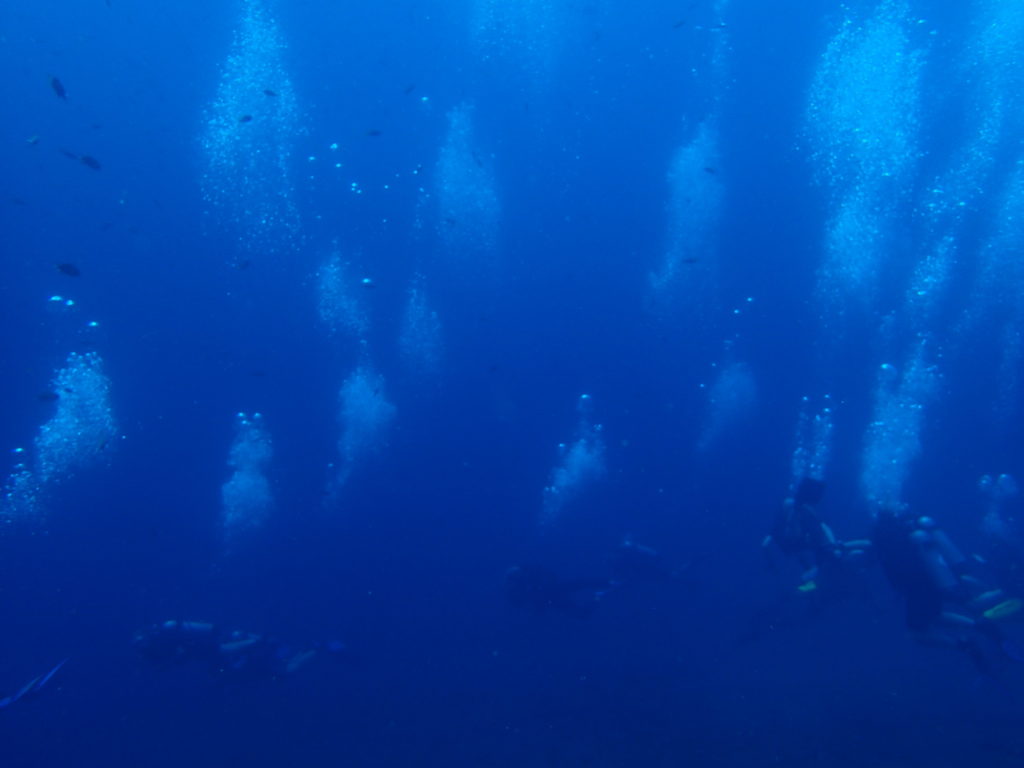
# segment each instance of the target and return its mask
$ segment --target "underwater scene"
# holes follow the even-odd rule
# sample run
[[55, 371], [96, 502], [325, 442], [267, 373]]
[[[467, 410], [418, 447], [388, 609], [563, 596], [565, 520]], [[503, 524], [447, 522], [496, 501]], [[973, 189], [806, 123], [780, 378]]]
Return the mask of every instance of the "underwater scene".
[[185, 0], [5, 0], [0, 6], [0, 457], [0, 766], [100, 768], [411, 766], [485, 768], [731, 766], [1017, 767], [1024, 764], [1024, 290], [1024, 4], [1018, 0]]

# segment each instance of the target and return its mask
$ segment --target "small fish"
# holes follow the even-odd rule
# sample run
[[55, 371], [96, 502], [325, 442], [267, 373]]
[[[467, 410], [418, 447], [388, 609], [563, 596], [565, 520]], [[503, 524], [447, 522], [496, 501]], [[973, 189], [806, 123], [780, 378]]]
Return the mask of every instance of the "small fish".
[[81, 273], [78, 267], [71, 263], [60, 263], [55, 266], [62, 274], [73, 277], [79, 277]]
[[50, 84], [52, 89], [56, 96], [62, 100], [67, 101], [67, 93], [65, 88], [61, 81], [56, 77], [51, 77]]
[[62, 155], [69, 159], [78, 161], [80, 156], [68, 150], [62, 148], [58, 150]]
[[717, 169], [713, 167], [708, 166], [703, 168], [704, 172], [713, 175], [717, 174]]
[[253, 121], [253, 116], [250, 114], [244, 114], [238, 118], [239, 123], [247, 123]]
[[60, 395], [56, 392], [52, 391], [44, 391], [37, 394], [37, 399], [41, 402], [54, 402], [60, 399]]
[[78, 159], [82, 164], [92, 169], [97, 171], [101, 170], [101, 165], [97, 159], [91, 156], [87, 155], [83, 155]]
[[370, 137], [378, 137], [382, 135], [382, 131], [378, 129], [373, 128], [366, 131], [366, 135]]
[[683, 264], [694, 264], [699, 263], [700, 259], [696, 257], [688, 257], [683, 259]]
[[681, 28], [687, 24], [688, 23], [684, 20], [680, 20], [675, 22], [672, 26], [673, 29], [677, 29]]
[[404, 88], [403, 91], [404, 94], [407, 95], [411, 94], [416, 88], [416, 83], [411, 83]]
[[243, 259], [239, 261], [234, 265], [236, 269], [240, 271], [248, 269], [252, 263], [250, 259]]
[[277, 92], [271, 89], [264, 89], [263, 92], [265, 96], [273, 98], [278, 96]]
[[39, 144], [41, 138], [37, 135], [33, 135], [26, 140], [27, 143], [34, 146]]

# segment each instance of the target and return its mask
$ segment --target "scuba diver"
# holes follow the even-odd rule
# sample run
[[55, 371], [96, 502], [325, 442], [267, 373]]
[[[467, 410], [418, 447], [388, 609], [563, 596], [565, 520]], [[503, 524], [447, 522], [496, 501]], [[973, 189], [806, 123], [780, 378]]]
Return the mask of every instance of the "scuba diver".
[[778, 568], [773, 552], [776, 548], [785, 558], [796, 562], [800, 572], [796, 590], [789, 581], [779, 584], [775, 594], [754, 611], [738, 638], [741, 645], [753, 642], [781, 626], [795, 626], [817, 618], [827, 607], [851, 598], [872, 606], [873, 598], [863, 569], [872, 543], [863, 539], [844, 541], [837, 538], [829, 526], [820, 519], [817, 509], [825, 493], [825, 484], [816, 478], [803, 477], [792, 495], [784, 499], [777, 513], [770, 532], [761, 542], [766, 565], [774, 572]]
[[538, 615], [551, 611], [578, 618], [584, 618], [590, 615], [598, 603], [614, 585], [611, 581], [603, 579], [562, 579], [549, 569], [536, 565], [512, 566], [506, 573], [504, 585], [507, 599], [514, 607], [530, 609]]
[[822, 481], [811, 477], [803, 477], [793, 495], [784, 499], [769, 534], [761, 542], [770, 566], [774, 566], [770, 551], [773, 544], [783, 555], [797, 561], [801, 569], [802, 583], [798, 589], [803, 592], [816, 591], [821, 580], [844, 581], [849, 571], [848, 565], [861, 561], [870, 545], [868, 540], [840, 541], [829, 526], [820, 519], [817, 510], [824, 495], [825, 485]]
[[[273, 679], [295, 671], [313, 658], [321, 646], [316, 646], [303, 650], [296, 650], [281, 642], [255, 633], [240, 631], [220, 631], [212, 624], [204, 622], [170, 620], [149, 627], [135, 634], [133, 643], [137, 651], [150, 662], [161, 667], [190, 663], [206, 668], [210, 674], [224, 680], [239, 681]], [[340, 653], [344, 648], [339, 642], [324, 644], [323, 649], [331, 653]]]
[[955, 648], [966, 653], [980, 672], [990, 677], [992, 670], [990, 647], [1006, 658], [1015, 658], [1018, 654], [1006, 640], [1000, 627], [983, 613], [985, 606], [1001, 600], [1003, 596], [999, 590], [988, 590], [970, 574], [970, 562], [929, 516], [918, 517], [894, 510], [884, 510], [879, 513], [872, 535], [873, 545], [888, 581], [905, 602], [905, 623], [916, 641], [922, 645]]
[[32, 698], [43, 688], [64, 665], [68, 659], [64, 659], [46, 673], [35, 678], [24, 685], [15, 693], [0, 699], [0, 709], [5, 708], [20, 701]]

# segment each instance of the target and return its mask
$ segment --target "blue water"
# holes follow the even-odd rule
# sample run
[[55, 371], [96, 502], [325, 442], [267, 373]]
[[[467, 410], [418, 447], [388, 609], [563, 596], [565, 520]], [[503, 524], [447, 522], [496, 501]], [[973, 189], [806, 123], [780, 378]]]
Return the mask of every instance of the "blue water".
[[[1024, 12], [1006, 0], [691, 2], [392, 0], [386, 3], [10, 0], [0, 8], [0, 225], [3, 235], [0, 293], [0, 449], [10, 451], [0, 515], [0, 697], [69, 659], [43, 688], [0, 711], [0, 759], [8, 766], [333, 766], [1018, 765], [1024, 752], [1020, 665], [986, 678], [956, 650], [918, 646], [904, 629], [901, 603], [872, 563], [861, 574], [868, 596], [809, 613], [800, 603], [798, 566], [766, 571], [760, 545], [805, 453], [817, 451], [828, 488], [822, 514], [841, 538], [865, 537], [878, 510], [895, 505], [935, 516], [965, 551], [987, 557], [995, 540], [1016, 542], [1019, 496], [995, 501], [977, 488], [981, 475], [1022, 474], [1022, 402], [1024, 194]], [[297, 648], [339, 640], [346, 650], [271, 679], [227, 682], [193, 664], [153, 666], [132, 649], [133, 632], [158, 622], [185, 618], [275, 637]], [[538, 563], [564, 577], [608, 578], [609, 558], [625, 537], [656, 549], [678, 578], [612, 591], [585, 617], [519, 610], [506, 599], [503, 576], [513, 564]]]

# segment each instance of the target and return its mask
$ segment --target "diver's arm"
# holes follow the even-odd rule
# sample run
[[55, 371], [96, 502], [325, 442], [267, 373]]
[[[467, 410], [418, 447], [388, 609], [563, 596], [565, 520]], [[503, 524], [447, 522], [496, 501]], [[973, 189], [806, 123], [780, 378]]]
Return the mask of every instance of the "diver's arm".
[[830, 547], [834, 547], [839, 543], [830, 527], [825, 522], [819, 522], [821, 532], [824, 544]]

